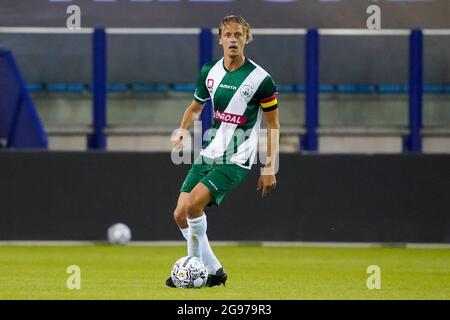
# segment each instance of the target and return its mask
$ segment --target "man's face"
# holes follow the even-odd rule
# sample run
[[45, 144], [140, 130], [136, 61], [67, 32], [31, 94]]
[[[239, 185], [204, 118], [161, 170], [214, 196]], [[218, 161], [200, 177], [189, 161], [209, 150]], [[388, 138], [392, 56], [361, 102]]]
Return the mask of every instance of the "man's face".
[[227, 56], [231, 58], [234, 58], [238, 56], [243, 55], [244, 48], [246, 43], [246, 39], [243, 28], [239, 23], [233, 22], [229, 22], [222, 27], [222, 32], [221, 36], [219, 40], [219, 44], [223, 46], [224, 52], [224, 56]]

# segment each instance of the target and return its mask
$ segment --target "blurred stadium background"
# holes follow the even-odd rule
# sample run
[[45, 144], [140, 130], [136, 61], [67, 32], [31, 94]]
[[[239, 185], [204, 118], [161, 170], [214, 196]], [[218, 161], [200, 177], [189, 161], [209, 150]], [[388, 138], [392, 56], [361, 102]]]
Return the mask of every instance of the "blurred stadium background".
[[[238, 191], [229, 194], [221, 207], [209, 211], [211, 241], [267, 241], [404, 244], [413, 243], [447, 245], [450, 241], [450, 5], [447, 0], [386, 1], [264, 1], [260, 0], [212, 1], [129, 1], [1, 0], [0, 8], [0, 240], [78, 240], [105, 241], [107, 226], [119, 221], [129, 224], [135, 241], [171, 241], [182, 239], [171, 217], [182, 181], [189, 166], [172, 164], [169, 141], [171, 133], [178, 125], [185, 107], [190, 103], [201, 64], [222, 54], [216, 40], [218, 22], [229, 13], [241, 14], [252, 24], [255, 40], [246, 49], [246, 55], [265, 68], [278, 83], [281, 124], [281, 152], [277, 191], [264, 200], [260, 200], [255, 188], [258, 173], [255, 169]], [[376, 4], [381, 8], [381, 30], [367, 30], [368, 6]], [[69, 5], [78, 5], [81, 10], [81, 29], [70, 30], [66, 26]], [[436, 271], [448, 270], [448, 250], [442, 250]], [[437, 281], [445, 280], [448, 289], [448, 272], [437, 277]], [[439, 299], [449, 294], [447, 289], [438, 293]]]

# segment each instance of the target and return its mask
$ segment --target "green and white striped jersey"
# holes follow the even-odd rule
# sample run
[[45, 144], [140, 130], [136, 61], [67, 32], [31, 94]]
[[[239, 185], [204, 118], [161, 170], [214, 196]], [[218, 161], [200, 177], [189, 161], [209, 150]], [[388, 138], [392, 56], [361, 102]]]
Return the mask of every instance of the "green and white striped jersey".
[[224, 65], [224, 58], [207, 63], [202, 67], [194, 98], [198, 103], [203, 104], [211, 99], [213, 107], [213, 125], [200, 154], [209, 159], [213, 159], [217, 163], [234, 163], [242, 167], [250, 169], [256, 155], [260, 125], [263, 111], [272, 111], [278, 107], [276, 93], [276, 87], [274, 81], [266, 71], [252, 61], [246, 58], [244, 64], [234, 71], [228, 71]]

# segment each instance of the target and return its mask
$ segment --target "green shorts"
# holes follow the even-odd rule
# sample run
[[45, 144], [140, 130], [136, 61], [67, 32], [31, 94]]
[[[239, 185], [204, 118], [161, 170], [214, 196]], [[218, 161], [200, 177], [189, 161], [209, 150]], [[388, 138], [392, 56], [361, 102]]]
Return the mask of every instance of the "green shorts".
[[216, 164], [194, 163], [188, 173], [180, 190], [180, 192], [191, 192], [198, 183], [202, 183], [208, 188], [212, 195], [214, 202], [218, 207], [227, 193], [238, 186], [244, 179], [250, 171], [235, 164]]

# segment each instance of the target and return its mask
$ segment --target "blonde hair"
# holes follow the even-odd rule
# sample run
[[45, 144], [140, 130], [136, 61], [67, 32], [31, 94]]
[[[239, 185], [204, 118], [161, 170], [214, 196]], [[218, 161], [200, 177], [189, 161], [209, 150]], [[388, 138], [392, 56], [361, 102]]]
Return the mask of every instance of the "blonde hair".
[[247, 44], [251, 42], [253, 40], [253, 36], [251, 32], [251, 27], [249, 23], [241, 16], [237, 15], [229, 15], [225, 17], [224, 17], [219, 25], [219, 36], [218, 34], [219, 39], [221, 38], [222, 34], [222, 30], [224, 26], [231, 22], [233, 22], [237, 23], [241, 25], [243, 29]]

